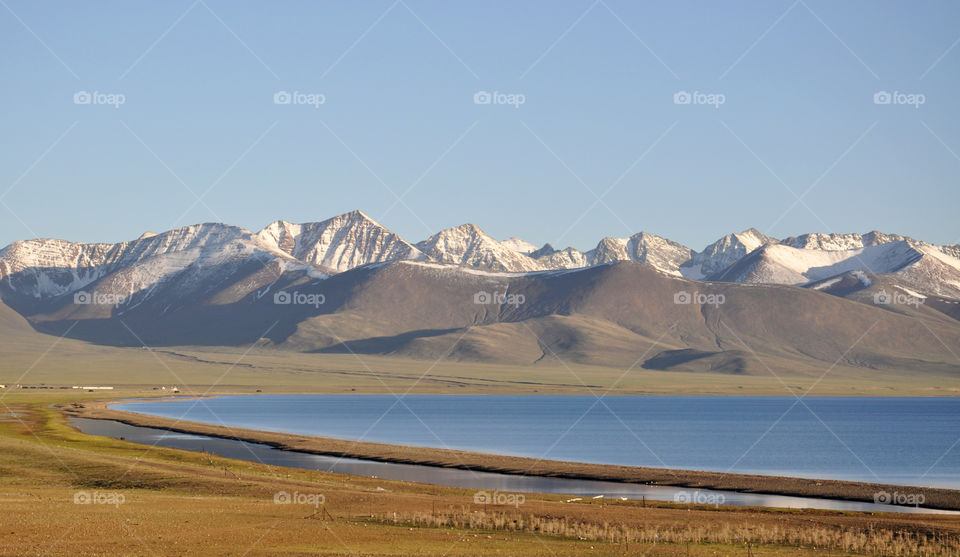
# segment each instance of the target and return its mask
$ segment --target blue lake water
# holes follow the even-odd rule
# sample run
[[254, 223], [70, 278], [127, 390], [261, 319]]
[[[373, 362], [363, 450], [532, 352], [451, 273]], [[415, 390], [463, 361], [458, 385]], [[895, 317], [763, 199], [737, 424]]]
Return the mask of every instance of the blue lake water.
[[524, 492], [558, 493], [573, 496], [569, 501], [596, 497], [671, 501], [677, 503], [719, 504], [738, 506], [760, 506], [786, 508], [809, 508], [848, 511], [960, 514], [955, 512], [902, 504], [863, 502], [689, 488], [588, 480], [514, 475], [428, 466], [368, 461], [280, 450], [267, 445], [130, 425], [108, 420], [70, 418], [70, 423], [85, 433], [118, 438], [146, 445], [205, 452], [231, 458], [271, 465], [324, 471], [391, 480], [432, 484], [503, 493]]
[[412, 395], [399, 399], [390, 395], [259, 395], [112, 404], [115, 409], [171, 418], [252, 429], [406, 445], [459, 449], [548, 459], [598, 463], [851, 480], [960, 489], [960, 398], [808, 397], [799, 402], [794, 397], [746, 397], [620, 396], [598, 399], [592, 396], [512, 396]]

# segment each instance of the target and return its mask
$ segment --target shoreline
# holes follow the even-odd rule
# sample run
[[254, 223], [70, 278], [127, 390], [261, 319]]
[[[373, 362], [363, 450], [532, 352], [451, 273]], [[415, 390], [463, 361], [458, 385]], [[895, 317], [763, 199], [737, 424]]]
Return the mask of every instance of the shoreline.
[[[846, 481], [670, 469], [548, 460], [447, 449], [428, 448], [270, 432], [184, 421], [110, 409], [107, 405], [119, 403], [115, 400], [66, 403], [54, 405], [64, 414], [74, 417], [117, 421], [128, 425], [263, 444], [279, 450], [380, 462], [508, 474], [579, 480], [592, 480], [671, 487], [716, 490], [756, 494], [803, 497], [873, 503], [878, 492], [923, 495], [925, 508], [955, 511], [960, 510], [960, 490]], [[890, 505], [890, 512], [897, 512], [898, 505]]]

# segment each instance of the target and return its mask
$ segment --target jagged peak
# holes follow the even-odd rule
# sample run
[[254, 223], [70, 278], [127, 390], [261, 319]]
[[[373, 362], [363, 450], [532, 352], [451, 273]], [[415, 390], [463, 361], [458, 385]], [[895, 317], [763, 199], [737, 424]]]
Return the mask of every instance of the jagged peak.
[[170, 238], [204, 234], [225, 231], [234, 232], [241, 235], [252, 235], [251, 232], [238, 226], [215, 222], [207, 222], [198, 224], [184, 226], [169, 230], [144, 239], [144, 241], [148, 241], [160, 238]]
[[609, 246], [612, 245], [622, 246], [630, 239], [628, 238], [604, 237], [598, 242], [598, 246], [603, 245]]
[[630, 237], [630, 240], [634, 240], [638, 242], [647, 243], [664, 243], [673, 247], [677, 247], [692, 251], [686, 246], [662, 236], [644, 231], [642, 231]]
[[665, 239], [663, 238], [645, 231], [641, 231], [634, 234], [629, 238], [634, 239], [642, 240], [645, 239]]
[[535, 259], [540, 257], [547, 256], [551, 255], [557, 252], [550, 243], [545, 243], [542, 247], [534, 251], [529, 253], [529, 256]]
[[688, 278], [702, 278], [721, 271], [761, 247], [756, 258], [765, 258], [773, 245], [807, 250], [796, 257], [814, 257], [811, 251], [862, 250], [869, 246], [902, 242], [929, 255], [931, 248], [950, 262], [960, 257], [960, 245], [935, 246], [895, 234], [887, 234], [874, 230], [864, 234], [810, 233], [781, 240], [771, 238], [753, 227], [725, 235], [699, 253], [660, 235], [642, 230], [626, 238], [604, 237], [593, 250], [583, 252], [569, 247], [559, 251], [548, 243], [539, 248], [515, 236], [501, 242], [486, 233], [477, 224], [467, 223], [445, 229], [414, 245], [378, 223], [359, 208], [322, 221], [297, 224], [282, 219], [272, 222], [255, 235], [245, 229], [221, 223], [205, 223], [186, 226], [156, 234], [147, 232], [135, 240], [113, 244], [93, 244], [44, 239], [16, 242], [0, 251], [0, 258], [23, 261], [62, 259], [67, 262], [112, 257], [108, 252], [130, 248], [140, 253], [166, 253], [203, 248], [206, 255], [243, 245], [242, 250], [270, 253], [283, 259], [298, 260], [310, 265], [322, 265], [341, 271], [370, 263], [401, 259], [431, 260], [438, 263], [451, 263], [496, 271], [527, 272], [588, 266], [623, 260], [643, 261], [672, 274], [681, 269]]
[[242, 234], [251, 234], [249, 231], [240, 227], [216, 222], [207, 222], [182, 226], [159, 233], [145, 232], [135, 240], [119, 242], [94, 242], [72, 241], [59, 238], [43, 237], [15, 241], [2, 250], [0, 252], [3, 253], [12, 248], [20, 248], [33, 245], [47, 245], [54, 244], [65, 246], [110, 247], [144, 241], [191, 235], [197, 235], [213, 231], [224, 230], [235, 231]]
[[377, 226], [384, 227], [379, 223], [361, 210], [355, 209], [334, 217], [323, 222], [341, 220], [368, 222]]
[[470, 223], [465, 223], [460, 225], [444, 229], [432, 235], [425, 240], [415, 245], [419, 246], [432, 244], [442, 240], [443, 241], [460, 237], [466, 237], [473, 241], [478, 241], [491, 242], [499, 245], [501, 243], [488, 235], [477, 225]]
[[347, 221], [360, 222], [366, 222], [384, 228], [381, 224], [376, 221], [359, 209], [356, 209], [345, 213], [319, 221], [312, 221], [299, 223], [295, 223], [281, 219], [272, 222], [262, 229], [261, 232], [271, 229], [290, 229], [296, 227], [313, 227], [322, 225], [325, 226], [334, 223]]
[[272, 222], [264, 227], [261, 232], [265, 230], [277, 228], [286, 228], [291, 226], [295, 226], [297, 224], [281, 219]]
[[765, 234], [754, 227], [751, 227], [733, 235], [742, 239], [743, 237], [753, 238], [761, 242], [762, 244], [773, 243], [777, 242], [778, 240]]
[[734, 246], [740, 246], [749, 252], [763, 245], [777, 242], [777, 240], [764, 234], [755, 228], [751, 227], [740, 232], [726, 234], [714, 242], [703, 249], [700, 253], [715, 253]]
[[837, 233], [833, 232], [827, 233], [815, 232], [802, 234], [798, 236], [793, 236], [783, 239], [778, 243], [800, 248], [831, 251], [855, 249], [895, 242], [902, 241], [918, 245], [924, 243], [902, 235], [883, 233], [875, 230], [863, 234], [857, 233]]
[[454, 231], [464, 232], [468, 233], [472, 235], [482, 235], [486, 236], [485, 232], [477, 225], [472, 223], [465, 223], [458, 226], [446, 230]]

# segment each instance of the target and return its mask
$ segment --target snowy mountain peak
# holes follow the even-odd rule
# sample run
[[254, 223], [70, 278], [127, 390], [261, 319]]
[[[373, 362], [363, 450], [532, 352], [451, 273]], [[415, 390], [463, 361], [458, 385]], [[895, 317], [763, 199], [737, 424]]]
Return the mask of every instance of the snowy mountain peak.
[[777, 243], [777, 239], [773, 238], [762, 233], [755, 228], [752, 227], [741, 232], [729, 235], [727, 237], [731, 243], [740, 242], [749, 252], [765, 244]]
[[640, 232], [628, 238], [605, 238], [600, 241], [595, 249], [587, 254], [592, 264], [601, 264], [619, 261], [632, 261], [648, 264], [659, 270], [668, 274], [679, 275], [679, 267], [693, 256], [693, 250], [675, 242], [647, 232]]
[[689, 278], [700, 279], [722, 271], [751, 252], [762, 246], [775, 243], [778, 241], [761, 233], [753, 227], [741, 232], [726, 235], [693, 256], [690, 260], [682, 265], [680, 271], [683, 275]]
[[946, 253], [939, 247], [912, 240], [895, 240], [854, 249], [834, 249], [800, 248], [785, 244], [770, 244], [756, 250], [721, 272], [710, 276], [711, 280], [735, 282], [805, 285], [852, 272], [866, 272], [872, 275], [884, 275], [900, 285], [920, 292], [960, 299], [960, 260]]
[[476, 267], [498, 272], [523, 272], [539, 270], [537, 265], [533, 259], [499, 242], [485, 233], [475, 224], [464, 224], [440, 232], [417, 244], [416, 248], [433, 261], [444, 263]]
[[886, 244], [846, 250], [835, 250], [800, 248], [784, 244], [772, 244], [764, 246], [729, 268], [716, 278], [736, 282], [756, 282], [800, 285], [829, 278], [852, 271], [861, 270], [876, 274], [895, 272], [918, 260], [923, 255], [904, 242], [894, 242]]
[[519, 253], [525, 254], [529, 254], [537, 250], [536, 246], [517, 237], [512, 237], [500, 243], [504, 246]]
[[215, 270], [220, 266], [236, 264], [253, 258], [262, 262], [285, 254], [261, 245], [249, 230], [218, 223], [206, 223], [178, 228], [156, 235], [118, 244], [78, 243], [52, 239], [41, 239], [16, 242], [4, 250], [0, 259], [0, 279], [5, 281], [7, 287], [21, 295], [39, 299], [69, 294], [110, 276], [112, 281], [103, 288], [124, 296], [141, 291], [189, 268]]
[[870, 246], [875, 246], [895, 242], [907, 242], [916, 243], [913, 239], [904, 236], [893, 234], [886, 234], [876, 231], [872, 231], [865, 234], [851, 233], [811, 233], [785, 239], [780, 243], [802, 249], [812, 249], [830, 251], [858, 249]]
[[[940, 247], [941, 251], [946, 254], [959, 260], [960, 260], [960, 244], [949, 244]], [[2, 257], [2, 253], [0, 253], [0, 257]]]
[[315, 277], [349, 270], [364, 265], [399, 260], [408, 260], [469, 267], [479, 271], [519, 273], [580, 268], [620, 261], [644, 263], [664, 273], [696, 279], [805, 285], [830, 279], [842, 273], [863, 272], [894, 277], [897, 284], [925, 294], [960, 298], [960, 244], [938, 246], [903, 236], [874, 231], [863, 234], [810, 233], [780, 241], [751, 228], [724, 236], [700, 252], [646, 231], [624, 238], [602, 238], [594, 249], [584, 252], [569, 247], [558, 251], [549, 244], [539, 248], [515, 236], [500, 243], [476, 225], [470, 223], [442, 230], [414, 246], [357, 209], [320, 222], [294, 223], [278, 219], [255, 234], [242, 228], [218, 223], [192, 225], [157, 234], [147, 233], [132, 241], [115, 244], [76, 243], [52, 239], [18, 241], [0, 250], [0, 284], [17, 295], [40, 299], [65, 295], [93, 284], [97, 288], [110, 288], [120, 293], [135, 293], [177, 276], [180, 282], [189, 274], [197, 282], [216, 279], [218, 269], [224, 269], [220, 281], [235, 268], [259, 270], [261, 266], [303, 272]]
[[549, 243], [545, 243], [543, 246], [527, 254], [534, 259], [555, 254], [558, 251]]
[[339, 271], [345, 271], [361, 265], [399, 259], [422, 259], [423, 255], [413, 246], [360, 211], [355, 210], [320, 222], [295, 224], [280, 220], [270, 224], [257, 234], [259, 240], [303, 262]]

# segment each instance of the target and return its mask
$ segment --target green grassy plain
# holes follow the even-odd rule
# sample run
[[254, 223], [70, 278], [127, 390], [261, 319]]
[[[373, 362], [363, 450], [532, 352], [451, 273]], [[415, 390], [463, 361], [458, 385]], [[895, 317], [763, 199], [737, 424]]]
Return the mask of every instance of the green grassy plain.
[[179, 386], [184, 393], [197, 394], [207, 392], [251, 393], [259, 389], [268, 393], [408, 393], [477, 394], [664, 394], [743, 395], [960, 396], [960, 377], [927, 373], [895, 372], [836, 366], [787, 370], [773, 367], [755, 375], [667, 371], [582, 365], [547, 358], [533, 365], [488, 364], [345, 354], [307, 354], [267, 349], [187, 347], [147, 349], [107, 347], [34, 334], [22, 342], [0, 342], [0, 384], [39, 386], [109, 385], [147, 392], [158, 386]]

